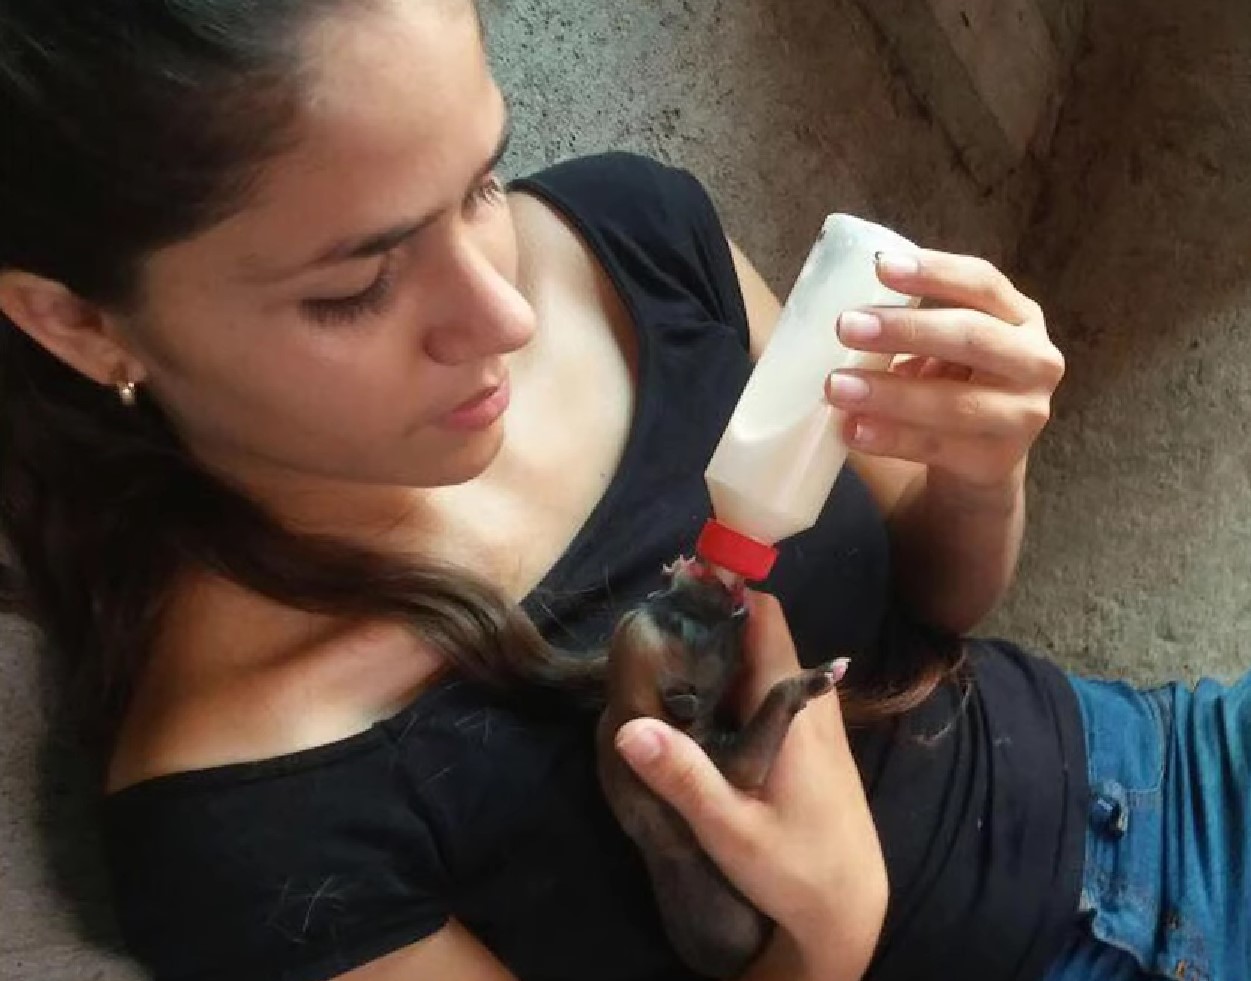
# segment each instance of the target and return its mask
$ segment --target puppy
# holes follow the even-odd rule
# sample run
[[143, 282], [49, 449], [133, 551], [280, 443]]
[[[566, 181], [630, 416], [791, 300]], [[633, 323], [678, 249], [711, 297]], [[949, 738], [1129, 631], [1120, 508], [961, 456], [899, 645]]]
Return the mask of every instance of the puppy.
[[751, 792], [763, 785], [794, 716], [812, 699], [830, 691], [845, 671], [845, 662], [834, 662], [776, 683], [745, 725], [736, 725], [727, 703], [740, 679], [747, 612], [741, 601], [741, 588], [729, 589], [706, 566], [683, 558], [665, 570], [670, 584], [620, 619], [608, 651], [606, 707], [599, 720], [597, 735], [598, 776], [613, 813], [644, 859], [667, 933], [680, 957], [696, 972], [716, 979], [741, 975], [768, 939], [773, 925], [733, 887], [701, 849], [684, 820], [640, 781], [618, 753], [613, 742], [622, 724], [641, 715], [659, 718], [686, 732], [705, 750], [734, 787]]

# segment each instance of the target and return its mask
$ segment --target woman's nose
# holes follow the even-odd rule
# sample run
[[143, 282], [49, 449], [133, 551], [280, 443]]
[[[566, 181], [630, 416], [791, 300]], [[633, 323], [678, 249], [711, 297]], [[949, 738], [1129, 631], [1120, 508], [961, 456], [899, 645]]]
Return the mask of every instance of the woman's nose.
[[507, 274], [508, 264], [489, 250], [467, 243], [458, 248], [446, 264], [437, 316], [425, 334], [425, 351], [431, 359], [442, 364], [459, 364], [508, 353], [524, 346], [532, 338], [535, 328], [534, 310]]

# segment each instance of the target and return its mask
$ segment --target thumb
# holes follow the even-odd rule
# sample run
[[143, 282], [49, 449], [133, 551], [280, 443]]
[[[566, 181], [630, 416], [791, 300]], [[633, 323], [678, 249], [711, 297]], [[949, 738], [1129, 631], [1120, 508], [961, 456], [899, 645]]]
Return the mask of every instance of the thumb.
[[715, 854], [737, 837], [751, 802], [743, 798], [727, 781], [704, 751], [688, 736], [653, 718], [641, 717], [627, 722], [618, 732], [615, 743], [618, 750], [641, 780], [684, 818], [705, 850]]
[[770, 690], [776, 683], [799, 672], [800, 664], [782, 607], [775, 596], [749, 590], [746, 596], [749, 614], [744, 638], [744, 661], [739, 702], [740, 718], [749, 718], [762, 703]]

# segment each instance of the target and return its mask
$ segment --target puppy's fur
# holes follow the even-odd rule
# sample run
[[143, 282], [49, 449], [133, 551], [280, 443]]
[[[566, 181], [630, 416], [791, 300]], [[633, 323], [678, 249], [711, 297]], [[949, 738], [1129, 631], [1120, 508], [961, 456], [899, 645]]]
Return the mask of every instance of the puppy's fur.
[[773, 925], [734, 888], [700, 848], [684, 820], [635, 776], [614, 747], [615, 734], [624, 723], [639, 716], [657, 717], [688, 733], [710, 756], [732, 785], [747, 792], [757, 790], [764, 782], [795, 714], [811, 699], [830, 691], [837, 679], [833, 664], [806, 671], [777, 683], [745, 725], [736, 725], [726, 703], [740, 677], [746, 611], [736, 595], [707, 569], [687, 559], [669, 568], [670, 585], [621, 618], [609, 649], [607, 706], [600, 719], [597, 736], [599, 777], [615, 817], [642, 853], [669, 938], [687, 965], [704, 976], [730, 978], [744, 971], [767, 941]]

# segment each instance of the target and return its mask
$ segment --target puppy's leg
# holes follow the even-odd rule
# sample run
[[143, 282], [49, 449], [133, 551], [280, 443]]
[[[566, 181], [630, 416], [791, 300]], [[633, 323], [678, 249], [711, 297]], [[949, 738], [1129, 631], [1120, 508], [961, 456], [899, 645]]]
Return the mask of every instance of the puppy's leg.
[[794, 677], [782, 680], [774, 685], [757, 711], [740, 732], [716, 754], [716, 761], [730, 783], [741, 790], [756, 790], [764, 783], [794, 717], [810, 700], [830, 692], [846, 671], [846, 661], [840, 660], [807, 670]]
[[772, 922], [757, 911], [733, 886], [703, 852], [696, 848], [687, 854], [667, 857], [645, 856], [666, 933], [681, 959], [701, 976], [722, 979], [739, 977], [759, 954], [772, 932]]

